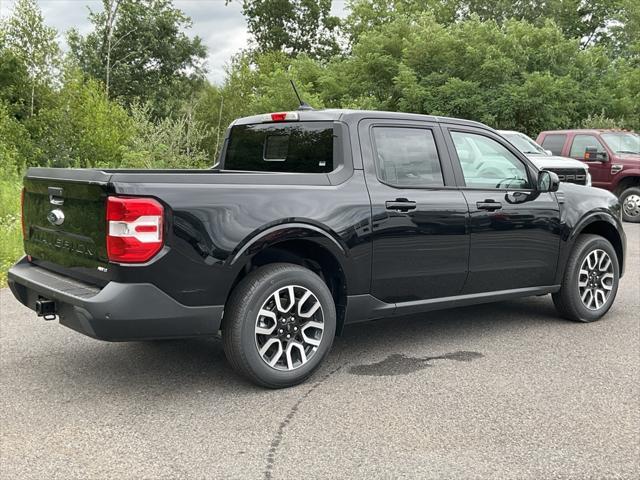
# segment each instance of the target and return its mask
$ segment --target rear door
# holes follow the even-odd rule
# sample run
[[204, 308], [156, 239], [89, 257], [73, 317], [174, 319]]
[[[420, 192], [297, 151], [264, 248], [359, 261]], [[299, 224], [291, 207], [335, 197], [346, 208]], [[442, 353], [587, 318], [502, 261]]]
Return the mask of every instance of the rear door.
[[560, 242], [559, 207], [554, 193], [540, 192], [535, 188], [536, 172], [516, 149], [498, 135], [483, 129], [446, 124], [443, 128], [452, 158], [457, 180], [467, 201], [470, 213], [470, 241], [469, 274], [464, 290], [466, 294], [531, 287], [553, 285], [557, 263]]
[[456, 187], [452, 168], [439, 125], [434, 123], [385, 120], [365, 120], [360, 122], [359, 132], [364, 160], [365, 176], [372, 206], [373, 232], [372, 295], [387, 303], [403, 303], [459, 294], [466, 278], [469, 247], [469, 237], [467, 233], [468, 208], [463, 195]]

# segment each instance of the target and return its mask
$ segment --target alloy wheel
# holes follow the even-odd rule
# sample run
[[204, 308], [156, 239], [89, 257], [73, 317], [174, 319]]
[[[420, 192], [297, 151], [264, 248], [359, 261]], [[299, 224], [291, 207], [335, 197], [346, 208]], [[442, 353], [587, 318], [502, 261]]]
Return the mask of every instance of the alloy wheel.
[[580, 268], [578, 278], [578, 287], [581, 300], [584, 306], [591, 310], [597, 310], [605, 305], [613, 289], [615, 280], [613, 263], [609, 255], [603, 250], [599, 249], [595, 249], [586, 256]]
[[304, 286], [290, 285], [278, 289], [267, 298], [258, 313], [255, 324], [255, 343], [261, 358], [268, 365], [276, 370], [288, 371], [296, 369], [306, 364], [316, 352], [321, 342], [324, 331], [324, 318], [322, 306], [315, 294]]

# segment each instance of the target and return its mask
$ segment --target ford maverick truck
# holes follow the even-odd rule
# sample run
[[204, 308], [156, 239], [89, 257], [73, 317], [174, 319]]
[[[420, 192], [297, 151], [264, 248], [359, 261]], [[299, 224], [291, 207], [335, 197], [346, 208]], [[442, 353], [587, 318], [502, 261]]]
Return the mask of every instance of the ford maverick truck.
[[335, 337], [347, 324], [548, 293], [563, 318], [585, 322], [599, 320], [613, 304], [626, 257], [619, 200], [608, 191], [558, 181], [556, 174], [539, 169], [522, 153], [492, 129], [472, 121], [402, 113], [337, 110], [307, 110], [259, 115], [236, 120], [228, 129], [218, 164], [210, 170], [29, 169], [24, 179], [23, 204], [24, 257], [9, 272], [9, 285], [17, 299], [45, 319], [59, 319], [61, 324], [94, 338], [112, 341], [147, 340], [221, 334], [227, 358], [237, 371], [260, 385], [273, 388], [291, 386], [307, 379], [327, 355]]

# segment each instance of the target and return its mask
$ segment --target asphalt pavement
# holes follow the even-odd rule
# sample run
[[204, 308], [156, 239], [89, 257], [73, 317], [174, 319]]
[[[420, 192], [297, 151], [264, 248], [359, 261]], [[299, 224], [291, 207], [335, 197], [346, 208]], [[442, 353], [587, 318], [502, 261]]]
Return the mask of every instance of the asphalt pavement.
[[87, 338], [53, 322], [45, 322], [17, 303], [7, 289], [0, 291], [0, 479], [73, 479], [240, 478], [244, 479], [333, 478], [502, 478], [525, 479], [556, 478], [640, 478], [640, 225], [625, 224], [629, 248], [626, 273], [613, 308], [603, 320], [588, 325], [558, 319], [549, 296], [436, 312], [394, 321], [388, 320], [349, 328], [337, 341], [328, 359], [308, 383], [278, 392], [258, 388], [237, 377], [226, 363], [219, 339], [110, 344]]

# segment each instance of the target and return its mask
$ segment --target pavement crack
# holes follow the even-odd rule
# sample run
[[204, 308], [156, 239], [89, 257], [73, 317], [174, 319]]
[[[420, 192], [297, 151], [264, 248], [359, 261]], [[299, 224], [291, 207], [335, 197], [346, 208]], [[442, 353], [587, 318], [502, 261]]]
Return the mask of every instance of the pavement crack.
[[278, 450], [281, 444], [287, 427], [292, 421], [305, 399], [323, 383], [330, 377], [339, 371], [344, 366], [341, 365], [326, 374], [310, 387], [296, 402], [280, 424], [273, 438], [267, 455], [266, 464], [264, 472], [264, 480], [270, 480], [273, 478], [272, 473], [277, 457]]

